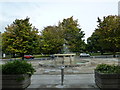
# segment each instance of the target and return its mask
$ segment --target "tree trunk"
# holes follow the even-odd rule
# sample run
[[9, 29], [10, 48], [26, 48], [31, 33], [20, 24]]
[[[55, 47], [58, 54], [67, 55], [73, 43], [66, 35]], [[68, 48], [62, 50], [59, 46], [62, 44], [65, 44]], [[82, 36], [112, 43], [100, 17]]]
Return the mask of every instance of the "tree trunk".
[[24, 60], [24, 53], [22, 53], [22, 60]]
[[12, 57], [15, 58], [15, 53], [14, 54], [13, 52]]
[[104, 52], [102, 48], [101, 50], [101, 54], [102, 56]]
[[116, 56], [117, 55], [113, 55], [114, 59]]
[[101, 52], [101, 55], [103, 55], [103, 52]]
[[116, 53], [114, 49], [113, 54], [114, 59], [116, 57]]

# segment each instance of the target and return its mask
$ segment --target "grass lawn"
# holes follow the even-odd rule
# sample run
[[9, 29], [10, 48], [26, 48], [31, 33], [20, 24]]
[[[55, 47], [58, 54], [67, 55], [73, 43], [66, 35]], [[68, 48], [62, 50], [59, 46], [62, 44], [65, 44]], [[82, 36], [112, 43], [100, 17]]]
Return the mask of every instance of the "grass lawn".
[[36, 58], [40, 58], [49, 57], [51, 55], [32, 55]]
[[[36, 58], [42, 58], [49, 57], [51, 55], [32, 55]], [[9, 55], [5, 55], [7, 56], [2, 58], [3, 59], [11, 59], [9, 58], [13, 59], [16, 59], [14, 58], [13, 58]], [[22, 59], [22, 57], [16, 57], [17, 60], [18, 59]]]
[[[94, 56], [101, 55], [101, 53], [90, 53], [91, 56]], [[103, 53], [103, 55], [113, 55], [113, 53], [111, 52], [105, 52], [107, 53]], [[116, 55], [120, 55], [120, 52], [116, 52]]]

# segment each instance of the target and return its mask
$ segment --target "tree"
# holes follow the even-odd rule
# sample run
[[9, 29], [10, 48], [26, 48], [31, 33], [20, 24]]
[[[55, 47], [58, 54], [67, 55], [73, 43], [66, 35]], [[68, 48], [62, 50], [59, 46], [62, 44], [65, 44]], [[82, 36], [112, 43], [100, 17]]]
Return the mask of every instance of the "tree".
[[2, 34], [3, 39], [1, 40], [3, 40], [2, 45], [3, 43], [2, 47], [3, 45], [3, 52], [8, 53], [8, 52], [13, 54], [18, 53], [20, 53], [23, 58], [24, 54], [33, 54], [38, 46], [38, 41], [39, 43], [38, 39], [39, 35], [38, 37], [38, 29], [34, 28], [36, 27], [33, 27], [31, 23], [29, 23], [29, 19], [28, 17], [25, 19], [16, 19], [12, 24], [7, 26], [6, 28], [5, 26], [6, 31]]
[[115, 53], [120, 50], [120, 42], [119, 44], [120, 40], [120, 33], [119, 35], [120, 31], [120, 17], [115, 15], [115, 16], [110, 15], [106, 17], [105, 18], [104, 16], [102, 21], [99, 17], [97, 22], [99, 23], [98, 26], [98, 27], [95, 31], [96, 35], [100, 36], [99, 37], [99, 41], [101, 48], [102, 46], [104, 50], [113, 52], [114, 57], [115, 57]]
[[103, 49], [100, 44], [98, 40], [99, 40], [99, 36], [95, 33], [97, 32], [93, 32], [93, 35], [92, 33], [91, 38], [90, 36], [87, 40], [87, 49], [86, 47], [87, 51], [92, 52], [96, 52], [100, 51], [102, 55], [103, 53]]
[[41, 43], [42, 43], [41, 48], [43, 53], [47, 54], [60, 53], [63, 47], [64, 39], [63, 35], [63, 31], [59, 28], [56, 26], [47, 26], [47, 28], [46, 26], [42, 32], [41, 31], [42, 36]]
[[64, 31], [64, 38], [66, 42], [66, 46], [67, 45], [69, 50], [72, 52], [80, 52], [84, 50], [85, 48], [85, 43], [83, 39], [81, 38], [83, 38], [85, 34], [84, 35], [83, 30], [82, 32], [80, 26], [79, 28], [78, 20], [73, 20], [73, 15], [72, 17], [65, 19], [63, 19], [62, 24], [61, 22], [62, 28]]
[[83, 38], [85, 34], [84, 35], [83, 30], [82, 32], [80, 27], [79, 29], [79, 25], [77, 20], [73, 20], [73, 17], [69, 17], [71, 18], [63, 19], [63, 21], [58, 23], [58, 26], [49, 26], [45, 27], [43, 31], [41, 33], [41, 37], [42, 37], [41, 41], [42, 45], [39, 47], [41, 48], [43, 53], [50, 53], [48, 54], [55, 53], [64, 53], [64, 45], [66, 45], [68, 49], [72, 52], [82, 52], [85, 48], [85, 44], [83, 39], [81, 38]]

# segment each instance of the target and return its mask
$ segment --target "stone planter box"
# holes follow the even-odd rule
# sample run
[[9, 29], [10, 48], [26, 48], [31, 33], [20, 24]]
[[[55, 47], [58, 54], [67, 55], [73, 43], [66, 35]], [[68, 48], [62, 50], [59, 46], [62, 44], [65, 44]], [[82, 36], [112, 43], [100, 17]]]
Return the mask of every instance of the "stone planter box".
[[22, 88], [23, 88], [23, 89], [28, 87], [31, 83], [31, 76], [30, 76], [26, 74], [24, 75], [2, 75], [2, 86], [3, 90], [5, 88], [19, 88], [17, 89]]
[[108, 74], [100, 73], [96, 71], [95, 72], [95, 82], [98, 87], [102, 89], [109, 89], [107, 88], [111, 89], [114, 88], [115, 89], [119, 89], [120, 87], [120, 74]]

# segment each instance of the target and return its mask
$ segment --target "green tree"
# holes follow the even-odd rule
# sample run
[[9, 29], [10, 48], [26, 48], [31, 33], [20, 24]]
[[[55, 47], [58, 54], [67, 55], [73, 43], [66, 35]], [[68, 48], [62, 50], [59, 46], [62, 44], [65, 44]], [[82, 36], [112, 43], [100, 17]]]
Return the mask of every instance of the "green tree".
[[65, 19], [64, 18], [62, 22], [61, 25], [62, 23], [62, 28], [64, 31], [64, 38], [66, 42], [66, 46], [67, 45], [69, 50], [72, 52], [82, 52], [85, 48], [85, 43], [83, 39], [82, 39], [84, 36], [85, 35], [83, 31], [81, 31], [81, 29], [78, 23], [78, 20], [74, 20], [73, 17], [72, 15], [72, 17]]
[[66, 45], [68, 49], [72, 52], [83, 52], [81, 51], [85, 50], [85, 43], [83, 39], [82, 39], [84, 36], [85, 35], [79, 26], [78, 22], [77, 20], [73, 20], [73, 17], [69, 17], [71, 18], [63, 19], [63, 21], [58, 23], [58, 26], [49, 26], [44, 28], [44, 29], [41, 33], [41, 43], [40, 48], [41, 48], [43, 53], [64, 53], [64, 49], [63, 51], [64, 45]]
[[36, 50], [37, 49], [39, 40], [38, 39], [39, 35], [38, 34], [38, 29], [37, 29], [34, 27], [32, 25], [29, 21], [29, 18], [25, 18], [27, 19], [17, 19], [10, 25], [9, 25], [5, 28], [6, 30], [2, 35], [3, 52], [8, 53], [8, 52], [13, 54], [18, 53], [20, 53], [23, 58], [24, 54], [33, 54]]
[[41, 46], [42, 52], [46, 54], [60, 53], [63, 47], [64, 39], [63, 35], [63, 31], [59, 28], [56, 26], [48, 26], [46, 27], [45, 27], [43, 31], [40, 33], [42, 34], [41, 37], [42, 35], [41, 42], [42, 43]]
[[92, 52], [96, 52], [100, 51], [102, 55], [103, 53], [103, 49], [100, 44], [98, 40], [99, 40], [99, 36], [94, 32], [92, 33], [94, 34], [90, 35], [92, 36], [87, 39], [87, 49], [86, 47], [87, 51]]
[[113, 52], [114, 58], [116, 53], [116, 52], [120, 50], [120, 42], [119, 44], [120, 40], [120, 17], [115, 15], [113, 16], [114, 15], [110, 15], [106, 17], [105, 18], [104, 16], [102, 21], [99, 17], [98, 19], [97, 23], [98, 21], [98, 27], [95, 31], [95, 32], [99, 37], [99, 44], [102, 48], [103, 47], [104, 50]]

